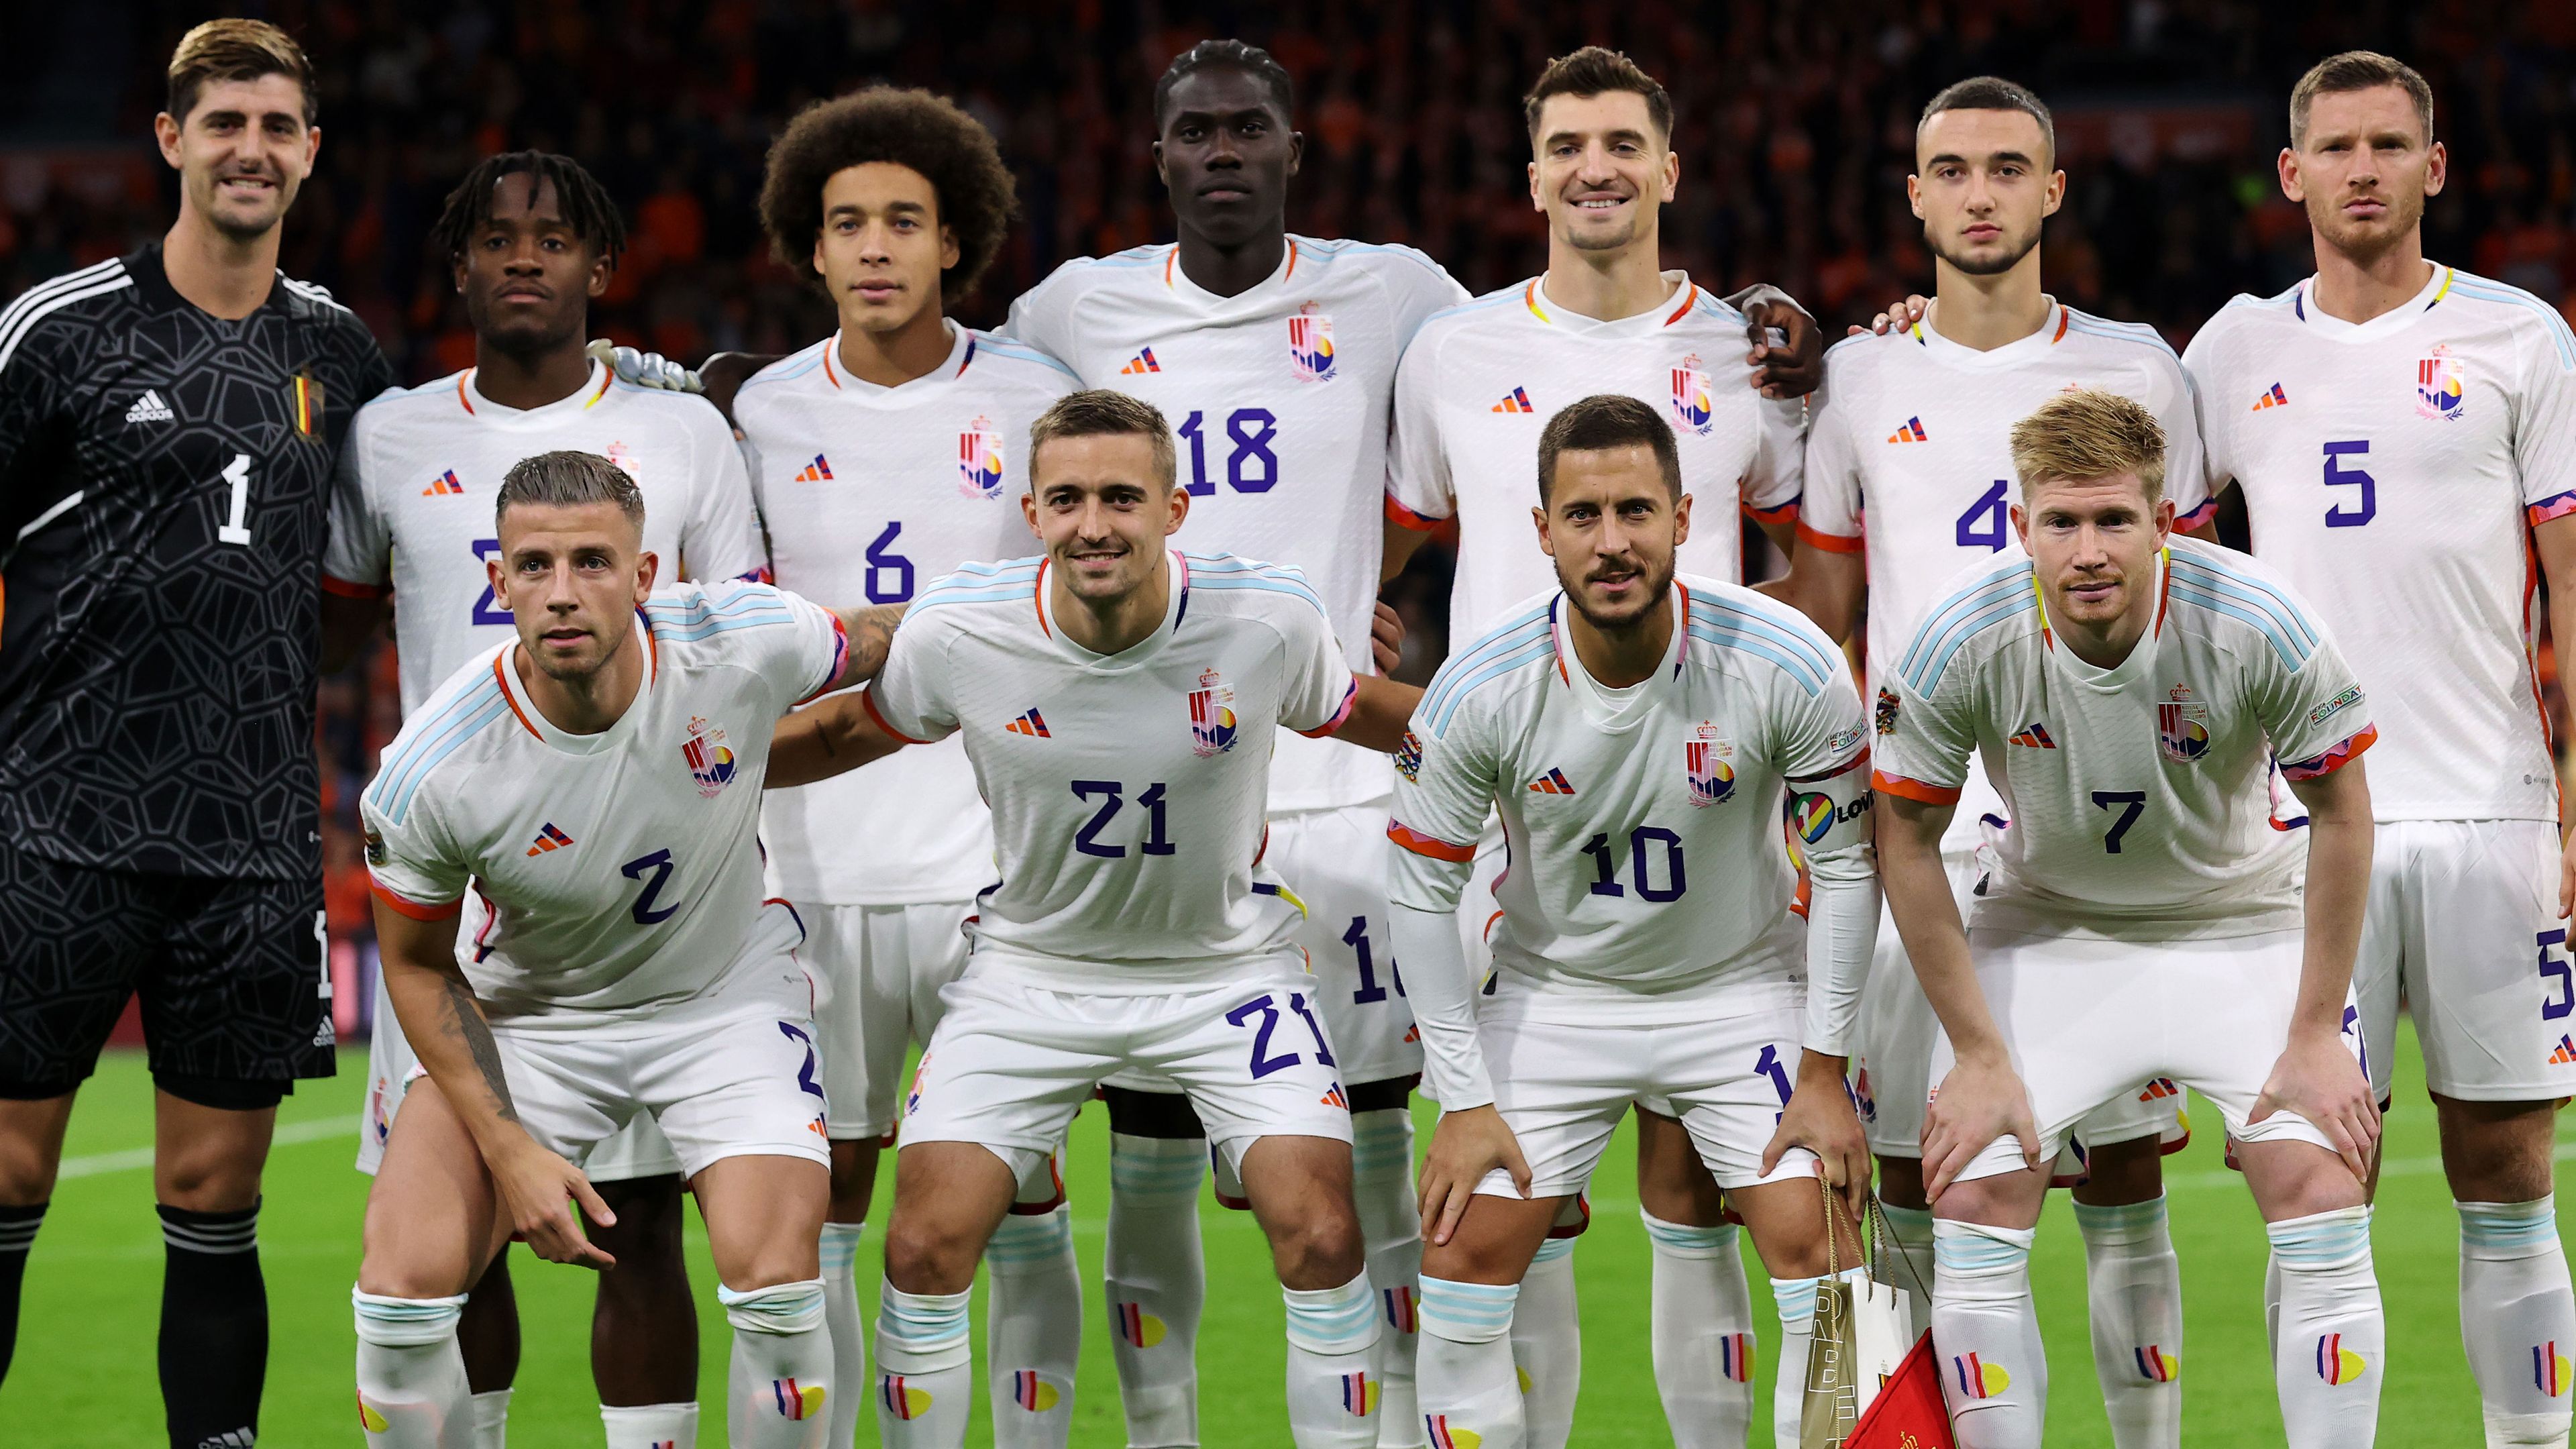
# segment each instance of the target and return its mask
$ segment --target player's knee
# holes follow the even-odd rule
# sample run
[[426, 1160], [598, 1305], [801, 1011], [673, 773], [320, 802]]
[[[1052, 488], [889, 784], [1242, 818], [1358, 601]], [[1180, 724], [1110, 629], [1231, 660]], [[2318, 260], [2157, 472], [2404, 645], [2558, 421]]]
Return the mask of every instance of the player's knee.
[[900, 1291], [918, 1294], [940, 1294], [960, 1292], [970, 1288], [981, 1245], [969, 1241], [958, 1229], [935, 1216], [898, 1211], [888, 1226], [885, 1244], [885, 1271], [887, 1279]]
[[1291, 1288], [1309, 1290], [1339, 1286], [1362, 1272], [1365, 1262], [1365, 1243], [1355, 1212], [1346, 1204], [1322, 1204], [1275, 1226], [1270, 1233], [1275, 1263], [1282, 1283]]

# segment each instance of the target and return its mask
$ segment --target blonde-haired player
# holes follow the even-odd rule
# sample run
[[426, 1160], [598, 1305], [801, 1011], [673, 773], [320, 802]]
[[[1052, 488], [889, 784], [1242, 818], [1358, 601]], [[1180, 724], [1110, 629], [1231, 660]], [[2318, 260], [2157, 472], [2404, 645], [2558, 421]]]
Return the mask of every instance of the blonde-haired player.
[[[2085, 1116], [2163, 1076], [2203, 1093], [2223, 1113], [2283, 1272], [2275, 1382], [2293, 1449], [2368, 1444], [2375, 1431], [2384, 1335], [2363, 1180], [2379, 1122], [2345, 1017], [2371, 853], [2370, 802], [2359, 759], [2374, 737], [2363, 691], [2306, 604], [2267, 569], [2227, 549], [2173, 536], [2163, 429], [2137, 402], [2105, 391], [2063, 392], [2012, 430], [2020, 490], [2010, 518], [2027, 553], [1968, 570], [1931, 609], [1896, 662], [1876, 713], [1881, 875], [1909, 956], [1947, 1034], [1933, 1059], [1922, 1163], [1936, 1220], [1933, 1333], [1961, 1449], [2035, 1449], [2043, 1440], [2047, 1367], [2028, 1284], [2028, 1253], [2054, 1155]], [[1963, 926], [1939, 843], [1977, 753], [2013, 805], [1994, 868]], [[2299, 837], [2271, 829], [2268, 781], [2274, 757], [2310, 815], [2301, 892]]]

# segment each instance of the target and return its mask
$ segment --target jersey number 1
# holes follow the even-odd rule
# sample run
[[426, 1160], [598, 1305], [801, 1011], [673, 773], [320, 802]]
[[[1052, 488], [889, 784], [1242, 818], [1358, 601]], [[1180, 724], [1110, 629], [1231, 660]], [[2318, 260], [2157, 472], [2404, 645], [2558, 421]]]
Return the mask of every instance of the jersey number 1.
[[246, 546], [253, 540], [247, 524], [248, 493], [252, 460], [250, 455], [237, 453], [221, 473], [221, 479], [230, 486], [229, 521], [217, 528], [217, 539], [219, 543]]

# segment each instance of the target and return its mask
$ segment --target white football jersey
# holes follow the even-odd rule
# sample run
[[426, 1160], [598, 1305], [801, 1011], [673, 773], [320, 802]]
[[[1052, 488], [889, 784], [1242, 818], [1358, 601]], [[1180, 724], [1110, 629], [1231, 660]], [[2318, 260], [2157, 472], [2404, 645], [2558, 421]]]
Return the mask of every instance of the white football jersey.
[[[1154, 403], [1175, 426], [1179, 471], [1193, 499], [1181, 537], [1194, 552], [1224, 552], [1296, 567], [1319, 596], [1355, 671], [1373, 672], [1369, 630], [1379, 589], [1388, 422], [1398, 362], [1423, 320], [1468, 298], [1437, 262], [1409, 247], [1291, 236], [1280, 268], [1269, 278], [1235, 297], [1216, 297], [1189, 280], [1169, 243], [1067, 262], [1012, 306], [1008, 331], [1069, 363], [1088, 387], [1114, 389]], [[1339, 741], [1280, 737], [1270, 787], [1274, 810], [1325, 809], [1384, 800], [1393, 778], [1383, 755]]]
[[[1780, 840], [1790, 781], [1828, 777], [1861, 764], [1869, 753], [1861, 705], [1841, 653], [1803, 614], [1736, 584], [1679, 578], [1678, 624], [1664, 662], [1647, 681], [1618, 690], [1601, 686], [1581, 663], [1567, 630], [1561, 591], [1525, 602], [1506, 622], [1452, 655], [1424, 695], [1397, 767], [1390, 900], [1422, 911], [1452, 911], [1466, 885], [1482, 824], [1498, 807], [1512, 864], [1494, 891], [1503, 915], [1490, 934], [1495, 961], [1516, 990], [1572, 999], [1587, 1018], [1662, 1019], [1674, 997], [1772, 983], [1789, 1006], [1804, 1000], [1804, 922], [1790, 915], [1798, 873]], [[1796, 791], [1796, 819], [1820, 841], [1834, 824], [1834, 801]]]
[[659, 556], [658, 584], [765, 577], [767, 564], [742, 459], [722, 414], [703, 398], [626, 384], [596, 363], [583, 390], [547, 406], [522, 411], [495, 404], [474, 388], [472, 369], [412, 389], [389, 391], [359, 410], [337, 468], [324, 566], [324, 588], [365, 597], [393, 592], [402, 709], [408, 717], [468, 659], [514, 637], [511, 614], [495, 604], [484, 562], [499, 551], [493, 506], [504, 475], [520, 459], [547, 451], [576, 450], [606, 455], [633, 476], [646, 502], [644, 547]]
[[1260, 869], [1273, 727], [1328, 734], [1346, 718], [1357, 683], [1318, 599], [1294, 570], [1232, 557], [1174, 553], [1166, 622], [1149, 638], [1114, 656], [1098, 656], [1065, 639], [1049, 620], [1045, 557], [967, 567], [923, 591], [897, 631], [888, 661], [864, 697], [884, 728], [913, 742], [962, 734], [978, 787], [991, 806], [1001, 879], [982, 893], [974, 926], [978, 957], [996, 953], [1075, 990], [1162, 990], [1234, 965], [1262, 962], [1289, 945], [1297, 905]]
[[529, 699], [513, 663], [517, 640], [484, 651], [442, 685], [384, 751], [380, 772], [360, 798], [373, 890], [393, 910], [427, 920], [458, 913], [469, 884], [487, 908], [460, 962], [490, 1018], [524, 1028], [572, 1030], [604, 1018], [639, 1018], [718, 989], [727, 976], [796, 945], [793, 919], [763, 908], [756, 830], [773, 726], [781, 713], [827, 684], [841, 668], [843, 632], [832, 613], [765, 584], [734, 583], [655, 590], [640, 613], [648, 661], [644, 683], [623, 717], [600, 734], [565, 735]]
[[1516, 602], [1555, 586], [1554, 572], [1535, 535], [1538, 435], [1556, 410], [1586, 395], [1621, 392], [1651, 404], [1675, 426], [1685, 490], [1697, 499], [1692, 535], [1676, 556], [1684, 572], [1728, 582], [1743, 578], [1738, 506], [1765, 519], [1791, 519], [1801, 490], [1804, 400], [1767, 401], [1746, 385], [1747, 322], [1742, 313], [1673, 270], [1671, 295], [1651, 311], [1605, 323], [1569, 312], [1549, 299], [1539, 277], [1488, 295], [1425, 321], [1398, 374], [1386, 508], [1394, 521], [1425, 530], [1454, 516], [1461, 531], [1450, 613], [1452, 637], [1472, 637], [1500, 620]]
[[[1024, 556], [1034, 542], [1023, 513], [1030, 424], [1078, 382], [1062, 364], [1020, 343], [955, 326], [952, 350], [940, 369], [890, 389], [849, 376], [839, 360], [837, 333], [764, 369], [743, 385], [734, 406], [779, 585], [836, 605], [905, 602], [964, 564]], [[944, 743], [891, 756], [839, 776], [770, 795], [763, 829], [773, 891], [797, 901], [845, 905], [884, 905], [967, 899], [994, 878], [990, 826], [961, 746]]]
[[[2179, 528], [2193, 528], [2212, 517], [2194, 400], [2177, 357], [2151, 326], [2109, 322], [2058, 304], [2039, 331], [1987, 352], [1964, 347], [1922, 322], [1905, 333], [1850, 337], [1829, 349], [1809, 431], [1797, 536], [1805, 546], [1867, 556], [1867, 617], [1862, 661], [1870, 694], [1926, 609], [1965, 568], [1998, 552], [2019, 551], [2008, 514], [2019, 495], [2008, 442], [2011, 427], [2064, 389], [2095, 388], [2133, 398], [2155, 414], [2167, 434], [2166, 494], [2176, 505]], [[1982, 815], [2001, 815], [2001, 797], [1981, 771], [1972, 771], [1946, 847], [1973, 849]]]
[[2242, 486], [2254, 552], [2326, 612], [2369, 687], [2384, 741], [2373, 758], [2370, 793], [2379, 819], [2558, 819], [2555, 776], [2535, 661], [2540, 586], [2527, 528], [2576, 509], [2576, 337], [2553, 307], [2521, 290], [2437, 265], [2419, 297], [2360, 326], [2318, 310], [2308, 281], [2273, 299], [2238, 297], [2201, 329], [2184, 356], [2199, 395], [2213, 478]]
[[2235, 936], [2298, 928], [2303, 837], [2273, 828], [2268, 780], [2273, 757], [2291, 780], [2314, 778], [2357, 758], [2374, 740], [2365, 693], [2304, 600], [2264, 565], [2226, 548], [2175, 536], [2157, 568], [2158, 618], [2128, 657], [2112, 670], [2095, 669], [2053, 641], [2029, 556], [2017, 553], [1964, 572], [1929, 609], [1877, 694], [1874, 784], [1881, 791], [1938, 804], [1956, 802], [1974, 752], [1998, 775], [2011, 813], [1995, 870], [1971, 911], [1971, 927], [2140, 940]]

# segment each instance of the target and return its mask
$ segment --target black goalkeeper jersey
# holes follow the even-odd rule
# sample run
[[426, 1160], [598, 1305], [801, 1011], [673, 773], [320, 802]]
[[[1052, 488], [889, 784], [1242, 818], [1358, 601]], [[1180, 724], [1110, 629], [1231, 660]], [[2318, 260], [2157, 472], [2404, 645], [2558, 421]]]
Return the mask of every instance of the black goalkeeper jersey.
[[0, 311], [0, 828], [16, 848], [71, 864], [208, 877], [294, 879], [319, 873], [319, 784], [315, 754], [319, 571], [333, 463], [357, 408], [395, 382], [367, 328], [321, 288], [279, 276], [262, 306], [238, 322], [207, 315], [171, 289], [158, 240], [132, 254], [37, 284]]

